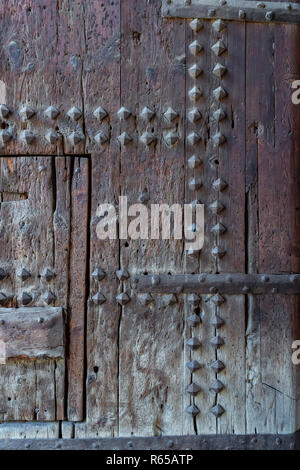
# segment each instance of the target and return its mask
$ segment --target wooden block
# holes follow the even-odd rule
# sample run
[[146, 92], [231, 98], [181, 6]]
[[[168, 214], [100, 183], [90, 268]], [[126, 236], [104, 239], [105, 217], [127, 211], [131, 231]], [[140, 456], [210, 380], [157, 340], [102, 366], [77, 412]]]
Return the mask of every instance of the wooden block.
[[5, 360], [12, 358], [43, 359], [55, 359], [64, 357], [64, 334], [63, 313], [61, 308], [49, 307], [41, 307], [37, 308], [0, 308], [0, 339], [5, 345], [4, 352]]

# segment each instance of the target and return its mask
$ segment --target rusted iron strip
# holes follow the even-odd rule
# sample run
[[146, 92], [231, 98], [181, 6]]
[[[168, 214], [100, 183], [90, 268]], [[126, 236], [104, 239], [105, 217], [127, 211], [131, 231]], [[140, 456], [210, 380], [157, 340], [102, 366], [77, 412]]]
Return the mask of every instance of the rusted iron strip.
[[285, 2], [269, 2], [246, 0], [192, 0], [188, 1], [182, 0], [163, 0], [162, 5], [162, 17], [175, 18], [175, 17], [186, 18], [221, 19], [240, 21], [271, 22], [279, 22], [300, 24], [300, 5], [295, 3]]
[[278, 435], [270, 435], [266, 434], [260, 435], [210, 435], [188, 436], [143, 437], [88, 439], [0, 439], [0, 450], [159, 450], [181, 450], [185, 451], [196, 450], [298, 450], [300, 447], [300, 435], [298, 431], [297, 433]]
[[220, 292], [226, 294], [300, 294], [300, 274], [247, 274], [233, 273], [231, 274], [180, 274], [170, 275], [166, 274], [138, 275], [132, 276], [132, 286], [137, 292], [144, 293], [148, 292], [155, 293], [198, 293], [203, 294]]

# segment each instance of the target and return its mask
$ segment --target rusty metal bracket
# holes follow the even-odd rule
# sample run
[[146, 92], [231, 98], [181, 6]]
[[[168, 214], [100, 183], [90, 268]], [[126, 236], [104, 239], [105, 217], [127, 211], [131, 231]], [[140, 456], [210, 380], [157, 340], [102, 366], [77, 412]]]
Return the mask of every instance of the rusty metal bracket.
[[200, 450], [296, 450], [300, 449], [300, 436], [299, 431], [295, 433], [282, 435], [269, 434], [261, 435], [210, 435], [188, 436], [170, 436], [148, 437], [113, 438], [67, 439], [0, 439], [0, 450], [115, 450], [181, 450], [185, 451]]
[[162, 0], [162, 16], [168, 18], [191, 18], [214, 19], [220, 19], [240, 21], [265, 22], [278, 22], [300, 24], [300, 4], [285, 2], [268, 2], [249, 0]]
[[178, 274], [172, 275], [164, 274], [142, 275], [134, 275], [131, 279], [133, 288], [139, 293], [195, 293], [206, 294], [218, 292], [231, 295], [242, 294], [253, 294], [257, 295], [272, 294], [300, 294], [300, 274], [250, 274], [231, 273], [227, 274]]

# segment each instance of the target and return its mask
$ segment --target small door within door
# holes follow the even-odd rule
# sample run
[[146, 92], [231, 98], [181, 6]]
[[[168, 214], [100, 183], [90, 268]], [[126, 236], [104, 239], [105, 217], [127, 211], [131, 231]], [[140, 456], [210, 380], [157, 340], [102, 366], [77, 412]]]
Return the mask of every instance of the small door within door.
[[[85, 302], [85, 271], [88, 203], [88, 162], [86, 158], [56, 157], [0, 157], [0, 354], [0, 420], [52, 421], [65, 418], [65, 389], [66, 366], [72, 365], [78, 355], [79, 372], [75, 378], [75, 383], [83, 370], [83, 356], [84, 306], [79, 305], [80, 317], [76, 306], [73, 310], [74, 298], [79, 295], [81, 302]], [[72, 408], [78, 410], [83, 388], [76, 385], [76, 394]], [[76, 324], [77, 346], [72, 347], [74, 324]], [[72, 393], [73, 376], [70, 376], [70, 393]], [[75, 281], [70, 274], [70, 270], [74, 271]], [[66, 333], [70, 343], [65, 344]], [[82, 218], [77, 216], [82, 209]]]

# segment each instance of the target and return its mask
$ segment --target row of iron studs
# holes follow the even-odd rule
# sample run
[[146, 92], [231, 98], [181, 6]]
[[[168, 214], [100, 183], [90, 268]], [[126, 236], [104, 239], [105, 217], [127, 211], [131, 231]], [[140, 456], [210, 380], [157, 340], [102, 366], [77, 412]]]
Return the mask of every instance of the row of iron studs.
[[[32, 303], [34, 296], [30, 292], [24, 291], [19, 295], [18, 300], [22, 305], [26, 306]], [[21, 268], [17, 273], [17, 277], [23, 282], [24, 282], [31, 278], [32, 274], [25, 268]], [[49, 305], [54, 304], [56, 300], [56, 295], [49, 289], [43, 296], [44, 301]], [[41, 274], [41, 276], [45, 281], [50, 282], [54, 279], [55, 273], [49, 268], [45, 268]], [[0, 292], [0, 306], [5, 306], [8, 302], [12, 300], [13, 296], [5, 294], [4, 292]], [[0, 270], [0, 282], [8, 277], [9, 277], [9, 273], [5, 269], [1, 267]]]
[[[194, 106], [188, 113], [188, 120], [195, 125], [202, 118], [201, 113], [195, 104], [202, 95], [201, 89], [198, 85], [198, 81], [202, 74], [201, 67], [196, 62], [188, 68], [189, 75], [194, 81], [193, 87], [189, 89], [188, 95]], [[219, 307], [225, 300], [218, 292], [211, 299], [215, 306], [215, 313], [211, 321], [215, 329], [215, 335], [209, 342], [217, 349], [221, 347], [224, 343], [223, 338], [219, 335], [217, 330], [224, 324], [223, 320], [218, 314]], [[188, 157], [188, 167], [195, 171], [193, 178], [189, 180], [188, 186], [191, 191], [200, 190], [202, 183], [197, 171], [202, 165], [202, 161], [198, 155], [193, 155]], [[212, 119], [218, 126], [220, 121], [226, 118], [226, 114], [220, 102], [228, 95], [226, 91], [221, 84], [212, 91], [214, 100], [218, 103], [218, 108], [213, 114]], [[188, 323], [191, 328], [198, 326], [201, 321], [200, 317], [198, 313], [201, 297], [196, 294], [193, 294], [188, 297], [188, 308], [191, 308], [192, 313], [188, 318]], [[215, 372], [216, 376], [214, 383], [208, 389], [218, 395], [225, 387], [223, 383], [219, 380], [218, 375], [226, 366], [217, 358], [217, 352], [215, 360], [211, 365], [212, 370]], [[187, 389], [187, 393], [194, 397], [201, 391], [201, 387], [193, 380], [193, 373], [201, 367], [200, 363], [196, 360], [192, 360], [186, 364], [192, 375], [192, 381]], [[211, 142], [215, 150], [226, 142], [226, 138], [219, 130], [211, 137]], [[211, 49], [215, 56], [220, 57], [226, 50], [226, 46], [220, 38], [213, 45]], [[225, 209], [224, 205], [220, 202], [218, 197], [209, 207], [210, 211], [217, 216]], [[211, 232], [217, 239], [226, 232], [226, 227], [218, 221], [211, 229]], [[222, 77], [226, 72], [226, 68], [222, 63], [218, 62], [213, 68], [212, 72], [221, 82]], [[197, 38], [189, 46], [190, 53], [197, 58], [203, 48]], [[193, 350], [197, 350], [201, 344], [198, 338], [192, 335], [187, 341], [186, 345]], [[189, 23], [196, 36], [202, 30], [203, 26], [200, 20], [195, 19]], [[194, 145], [201, 140], [201, 136], [195, 131], [189, 133], [187, 139], [189, 144]], [[221, 416], [226, 410], [218, 403], [210, 409], [211, 413], [217, 418]], [[221, 33], [226, 27], [225, 23], [221, 20], [217, 20], [211, 26], [217, 33]], [[193, 418], [197, 416], [201, 410], [193, 402], [186, 410]], [[218, 258], [225, 256], [225, 251], [218, 244], [212, 249], [212, 254]], [[221, 178], [217, 178], [214, 184], [215, 189], [221, 191], [225, 189], [227, 185]], [[194, 250], [190, 250], [189, 255], [197, 255], [200, 253]]]

